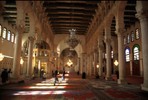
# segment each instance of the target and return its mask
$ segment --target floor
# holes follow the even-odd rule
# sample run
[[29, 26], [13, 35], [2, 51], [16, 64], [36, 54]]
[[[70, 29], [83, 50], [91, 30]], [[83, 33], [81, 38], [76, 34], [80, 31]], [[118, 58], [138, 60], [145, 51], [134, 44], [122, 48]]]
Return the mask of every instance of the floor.
[[148, 100], [148, 92], [142, 91], [138, 85], [133, 85], [129, 84], [123, 85], [119, 85], [114, 81], [107, 81], [99, 79], [88, 78], [84, 79], [81, 78], [81, 75], [77, 75], [76, 73], [68, 73], [70, 74], [66, 74], [66, 76], [65, 80], [62, 80], [61, 75], [58, 76], [59, 80], [59, 83], [58, 81], [54, 87], [54, 78], [46, 79], [42, 80], [42, 79], [29, 80], [25, 80], [25, 84], [23, 81], [18, 83], [8, 84], [4, 85], [0, 85], [0, 100]]

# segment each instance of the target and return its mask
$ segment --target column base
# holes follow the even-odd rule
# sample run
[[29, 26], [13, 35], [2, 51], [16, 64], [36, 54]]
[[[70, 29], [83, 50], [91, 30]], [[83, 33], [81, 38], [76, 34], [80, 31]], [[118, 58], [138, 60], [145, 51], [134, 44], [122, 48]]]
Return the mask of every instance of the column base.
[[106, 79], [102, 76], [99, 76], [99, 79]]
[[118, 79], [117, 82], [119, 84], [127, 84], [127, 81], [125, 80]]
[[142, 83], [141, 88], [142, 90], [147, 91], [148, 91], [148, 87], [147, 87], [143, 84]]
[[111, 81], [112, 79], [112, 77], [105, 77], [105, 80]]

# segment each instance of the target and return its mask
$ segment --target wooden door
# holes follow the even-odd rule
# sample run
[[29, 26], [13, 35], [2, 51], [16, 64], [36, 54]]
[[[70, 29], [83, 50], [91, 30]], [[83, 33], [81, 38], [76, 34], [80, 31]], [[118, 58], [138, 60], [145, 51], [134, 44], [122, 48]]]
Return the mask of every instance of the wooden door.
[[134, 60], [132, 65], [134, 66], [132, 66], [133, 74], [133, 75], [140, 76], [140, 65], [139, 60], [135, 60], [135, 62]]

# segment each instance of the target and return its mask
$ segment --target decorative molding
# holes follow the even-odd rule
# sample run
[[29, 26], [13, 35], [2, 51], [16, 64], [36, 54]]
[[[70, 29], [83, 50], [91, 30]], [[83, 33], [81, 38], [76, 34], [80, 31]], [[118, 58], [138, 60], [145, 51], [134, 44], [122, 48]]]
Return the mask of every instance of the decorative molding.
[[34, 37], [30, 36], [28, 38], [29, 41], [33, 42], [35, 39]]
[[20, 35], [21, 34], [23, 33], [25, 29], [24, 25], [20, 24], [22, 25], [18, 25], [17, 24], [16, 29]]
[[122, 36], [124, 34], [125, 30], [122, 28], [118, 28], [115, 32], [118, 36]]
[[144, 20], [142, 19], [148, 18], [148, 10], [140, 10], [142, 11], [138, 11], [136, 15], [135, 13], [136, 18], [138, 18], [140, 20]]
[[106, 44], [111, 44], [111, 39], [110, 38], [106, 38], [105, 41]]

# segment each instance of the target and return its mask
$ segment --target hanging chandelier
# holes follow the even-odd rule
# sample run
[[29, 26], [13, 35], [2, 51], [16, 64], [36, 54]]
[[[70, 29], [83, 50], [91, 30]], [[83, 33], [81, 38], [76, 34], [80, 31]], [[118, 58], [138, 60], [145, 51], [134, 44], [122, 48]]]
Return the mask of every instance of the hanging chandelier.
[[69, 39], [66, 41], [70, 48], [73, 49], [81, 42], [77, 39], [76, 35], [75, 31], [76, 33], [76, 29], [70, 29], [69, 32], [70, 32]]

